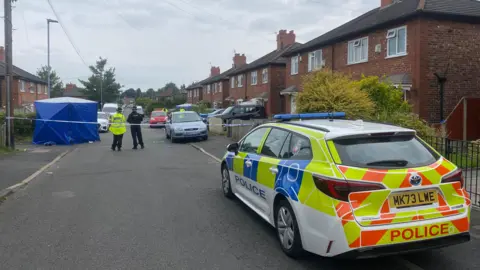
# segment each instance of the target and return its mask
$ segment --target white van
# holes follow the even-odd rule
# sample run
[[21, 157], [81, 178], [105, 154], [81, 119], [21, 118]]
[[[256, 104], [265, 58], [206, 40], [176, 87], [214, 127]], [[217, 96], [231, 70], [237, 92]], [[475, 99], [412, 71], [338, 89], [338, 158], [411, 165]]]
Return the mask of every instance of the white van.
[[116, 113], [118, 106], [116, 103], [105, 103], [102, 109], [102, 111], [109, 114], [110, 116]]

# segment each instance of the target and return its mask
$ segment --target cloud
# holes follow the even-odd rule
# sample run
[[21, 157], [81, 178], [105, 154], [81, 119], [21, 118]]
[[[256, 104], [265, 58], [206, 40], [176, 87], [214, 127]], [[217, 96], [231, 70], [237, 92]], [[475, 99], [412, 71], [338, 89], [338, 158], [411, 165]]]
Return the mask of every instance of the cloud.
[[[139, 0], [51, 0], [62, 24], [50, 24], [51, 48], [51, 65], [66, 82], [76, 82], [78, 77], [84, 79], [90, 74], [87, 66], [93, 64], [101, 56], [108, 59], [108, 64], [116, 68], [117, 81], [127, 87], [147, 89], [151, 87], [156, 89], [171, 81], [180, 84], [204, 79], [208, 75], [210, 65], [220, 66], [222, 72], [230, 68], [234, 51], [246, 54], [248, 63], [276, 48], [276, 32], [281, 29], [294, 30], [298, 41], [305, 42], [334, 28], [373, 8], [379, 6], [380, 0], [191, 0], [165, 0], [159, 1]], [[13, 12], [13, 23], [15, 30], [13, 36], [14, 64], [33, 73], [47, 62], [47, 18], [57, 19], [46, 1], [32, 0], [24, 0], [16, 2]], [[80, 57], [72, 46], [63, 29], [67, 31], [79, 51]]]

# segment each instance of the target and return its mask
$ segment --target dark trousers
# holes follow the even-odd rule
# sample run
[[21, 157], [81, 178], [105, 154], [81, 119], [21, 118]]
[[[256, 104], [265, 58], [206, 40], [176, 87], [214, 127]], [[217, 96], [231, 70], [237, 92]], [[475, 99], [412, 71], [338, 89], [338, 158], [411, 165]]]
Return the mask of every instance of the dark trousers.
[[[133, 141], [133, 145], [135, 148], [139, 144], [142, 146], [144, 146], [141, 130], [141, 126], [137, 125], [138, 126], [131, 126], [131, 133]], [[137, 137], [138, 139], [138, 144], [137, 141]]]
[[113, 139], [112, 148], [114, 151], [116, 146], [120, 150], [122, 146], [123, 134], [119, 134], [121, 135], [113, 135]]

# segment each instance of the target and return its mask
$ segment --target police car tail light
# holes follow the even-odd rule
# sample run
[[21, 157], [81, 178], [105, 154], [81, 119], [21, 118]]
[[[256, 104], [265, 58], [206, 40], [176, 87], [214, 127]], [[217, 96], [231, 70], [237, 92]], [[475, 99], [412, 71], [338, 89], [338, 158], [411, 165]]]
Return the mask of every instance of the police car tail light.
[[316, 186], [320, 191], [329, 196], [338, 200], [348, 201], [348, 197], [350, 193], [354, 192], [358, 192], [378, 190], [385, 189], [383, 185], [372, 183], [361, 182], [353, 181], [349, 181], [338, 179], [333, 179], [320, 176], [313, 176], [314, 181]]
[[464, 179], [463, 174], [461, 169], [457, 169], [455, 172], [450, 174], [445, 177], [443, 177], [441, 183], [447, 183], [460, 182], [462, 189], [464, 186]]

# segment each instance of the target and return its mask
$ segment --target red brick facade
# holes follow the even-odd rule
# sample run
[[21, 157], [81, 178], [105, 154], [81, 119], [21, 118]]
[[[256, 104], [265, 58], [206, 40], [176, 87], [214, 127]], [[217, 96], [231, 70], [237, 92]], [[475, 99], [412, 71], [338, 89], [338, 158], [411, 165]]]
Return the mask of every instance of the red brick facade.
[[[437, 79], [433, 73], [438, 72], [444, 72], [450, 62], [445, 89], [445, 101], [444, 112], [446, 117], [462, 97], [476, 95], [480, 89], [480, 51], [478, 47], [480, 43], [480, 25], [427, 18], [417, 18], [366, 34], [360, 35], [330, 46], [325, 46], [321, 48], [326, 67], [339, 71], [351, 74], [354, 79], [359, 79], [362, 74], [367, 75], [386, 76], [403, 73], [409, 73], [412, 79], [412, 85], [411, 90], [406, 92], [407, 99], [413, 106], [415, 112], [428, 121], [439, 122], [439, 95]], [[387, 58], [387, 30], [406, 25], [406, 55]], [[348, 56], [348, 41], [368, 36], [368, 62], [353, 64], [347, 64]], [[300, 91], [302, 90], [301, 77], [308, 72], [308, 52], [301, 54], [301, 60], [299, 60], [299, 73], [291, 76], [291, 62], [287, 61], [286, 86], [296, 85]], [[290, 112], [290, 96], [286, 96], [286, 109]], [[379, 43], [380, 52], [376, 52]]]

